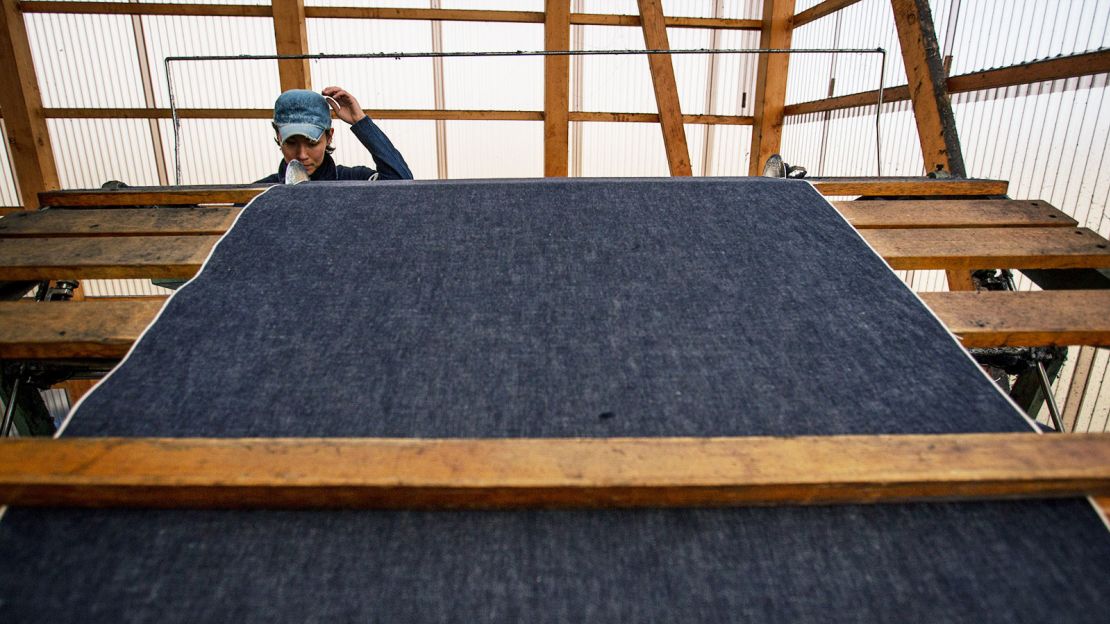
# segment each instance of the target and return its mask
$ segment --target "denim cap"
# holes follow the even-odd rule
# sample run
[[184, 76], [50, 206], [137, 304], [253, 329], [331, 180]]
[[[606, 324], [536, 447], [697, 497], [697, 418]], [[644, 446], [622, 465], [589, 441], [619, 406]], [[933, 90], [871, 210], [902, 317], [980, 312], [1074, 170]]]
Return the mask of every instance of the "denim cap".
[[273, 125], [283, 143], [291, 136], [302, 135], [313, 141], [319, 140], [324, 131], [332, 126], [331, 111], [323, 95], [313, 91], [296, 89], [283, 92], [275, 102], [274, 108]]

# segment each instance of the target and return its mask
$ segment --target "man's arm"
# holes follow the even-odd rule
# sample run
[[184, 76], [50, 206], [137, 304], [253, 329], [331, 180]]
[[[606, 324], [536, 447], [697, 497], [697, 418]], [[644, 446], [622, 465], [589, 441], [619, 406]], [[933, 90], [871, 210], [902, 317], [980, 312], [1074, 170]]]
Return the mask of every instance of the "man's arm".
[[380, 179], [413, 179], [413, 175], [403, 157], [380, 128], [368, 117], [364, 116], [363, 118], [351, 126], [351, 130], [370, 153], [374, 161]]

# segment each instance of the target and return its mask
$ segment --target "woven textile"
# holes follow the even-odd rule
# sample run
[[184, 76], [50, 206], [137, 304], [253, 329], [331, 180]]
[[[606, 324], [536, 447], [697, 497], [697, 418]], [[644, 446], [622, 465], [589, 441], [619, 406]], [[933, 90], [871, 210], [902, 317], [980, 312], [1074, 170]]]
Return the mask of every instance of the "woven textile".
[[[178, 292], [123, 365], [82, 404], [65, 435], [183, 436], [609, 437], [1024, 431], [1030, 428], [927, 310], [813, 188], [800, 181], [758, 179], [602, 180], [301, 185], [273, 188], [250, 205], [198, 277]], [[276, 512], [11, 510], [0, 524], [0, 621], [162, 622], [451, 621], [1044, 621], [1103, 622], [1110, 611], [1110, 544], [1105, 527], [1084, 500], [764, 509], [501, 512]]]

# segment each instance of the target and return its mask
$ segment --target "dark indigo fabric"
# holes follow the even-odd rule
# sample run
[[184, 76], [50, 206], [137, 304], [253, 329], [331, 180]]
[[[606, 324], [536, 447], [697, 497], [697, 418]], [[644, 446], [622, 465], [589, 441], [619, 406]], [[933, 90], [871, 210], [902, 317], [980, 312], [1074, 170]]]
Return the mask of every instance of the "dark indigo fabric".
[[[277, 187], [252, 203], [199, 278], [182, 289], [125, 364], [78, 410], [66, 435], [271, 436], [617, 436], [994, 431], [1029, 428], [902, 284], [808, 185], [792, 181], [703, 179], [424, 183]], [[624, 622], [1105, 622], [1110, 611], [1110, 539], [1085, 500], [708, 510], [478, 512], [281, 512], [11, 510], [0, 524], [0, 622], [18, 622]]]

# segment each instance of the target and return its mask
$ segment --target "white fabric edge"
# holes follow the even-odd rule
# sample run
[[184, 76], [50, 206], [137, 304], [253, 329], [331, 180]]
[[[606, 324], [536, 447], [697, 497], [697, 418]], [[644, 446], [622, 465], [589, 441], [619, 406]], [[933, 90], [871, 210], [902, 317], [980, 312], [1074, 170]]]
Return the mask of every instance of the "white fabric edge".
[[[1009, 402], [1015, 410], [1029, 425], [1036, 434], [1043, 435], [1044, 433], [1036, 424], [1035, 420], [1029, 417], [1011, 397], [1005, 393], [1001, 389], [964, 347], [959, 339], [912, 288], [898, 277], [899, 282], [914, 295], [922, 306], [944, 329], [949, 336], [960, 348], [963, 353], [974, 365], [995, 390]], [[802, 179], [823, 199], [839, 218], [851, 228], [853, 232], [867, 247], [878, 258], [893, 272], [894, 270], [858, 231], [816, 187], [811, 181]], [[1110, 520], [1092, 496], [1085, 497], [1110, 533]]]
[[257, 199], [268, 192], [273, 187], [271, 186], [251, 199], [240, 211], [226, 231], [215, 243], [202, 263], [196, 274], [168, 296], [165, 302], [154, 318], [140, 334], [121, 361], [114, 367], [73, 405], [54, 436], [55, 440], [61, 436], [86, 399], [94, 393], [117, 371], [126, 364], [132, 354], [141, 343], [148, 332], [158, 321], [173, 299], [202, 275], [212, 257], [224, 240], [233, 230], [235, 226], [243, 215]]
[[[72, 406], [53, 437], [55, 439], [60, 438], [76, 413], [87, 398], [112, 376], [118, 369], [124, 365], [149, 331], [157, 322], [174, 297], [202, 274], [216, 250], [233, 229], [247, 209], [260, 197], [269, 191], [272, 185], [251, 199], [240, 211], [226, 231], [215, 243], [202, 263], [196, 274], [168, 296], [162, 307], [128, 350], [124, 358], [80, 398], [76, 404]], [[0, 521], [2, 521], [7, 512], [8, 506], [0, 506]]]

